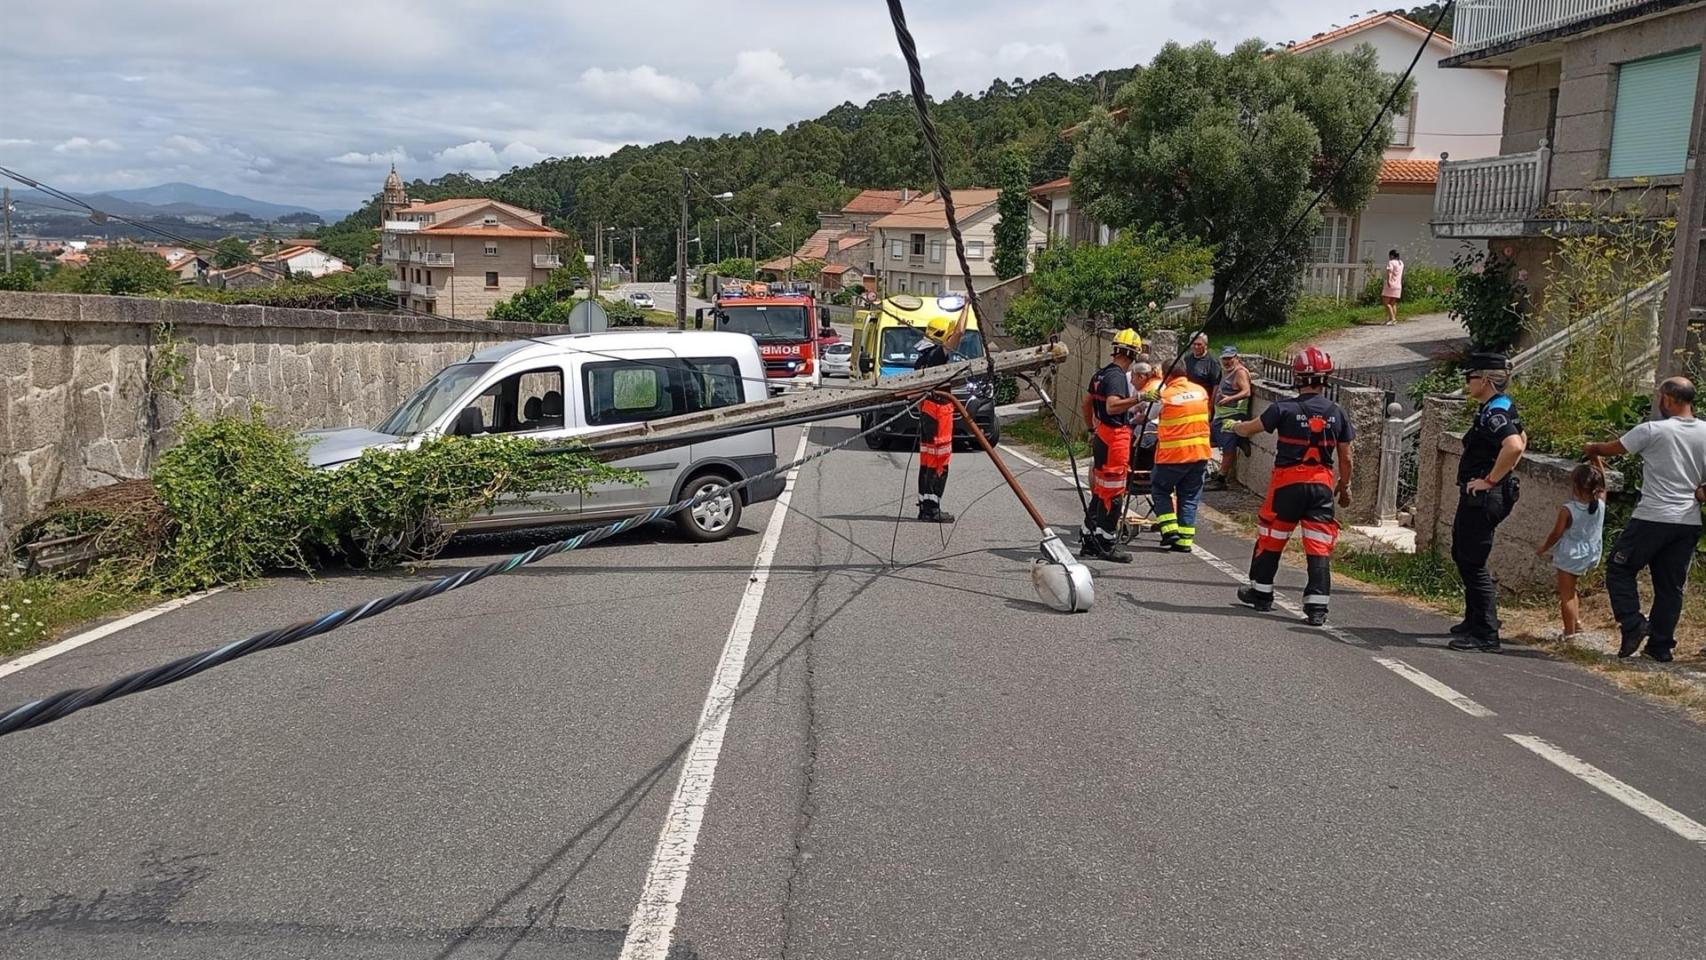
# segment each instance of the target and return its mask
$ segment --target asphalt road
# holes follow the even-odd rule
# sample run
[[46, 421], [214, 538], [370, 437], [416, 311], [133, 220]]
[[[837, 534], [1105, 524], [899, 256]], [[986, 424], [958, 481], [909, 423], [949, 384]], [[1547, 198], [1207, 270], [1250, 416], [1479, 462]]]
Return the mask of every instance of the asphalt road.
[[[1208, 534], [1200, 557], [1141, 550], [1138, 564], [1097, 568], [1097, 608], [1067, 617], [1035, 602], [1027, 568], [1038, 538], [985, 459], [957, 453], [945, 505], [962, 519], [947, 529], [910, 522], [913, 455], [854, 447], [802, 469], [784, 522], [770, 531], [773, 504], [748, 510], [742, 535], [722, 545], [688, 546], [660, 527], [0, 741], [0, 958], [617, 957], [639, 903], [663, 904], [674, 958], [889, 958], [1700, 957], [1706, 849], [1676, 832], [1706, 817], [1706, 731], [1575, 668], [1523, 652], [1464, 655], [1443, 649], [1443, 621], [1376, 598], [1337, 594], [1332, 634], [1234, 604], [1234, 581], [1209, 555], [1240, 564], [1248, 543]], [[315, 583], [286, 578], [208, 599], [0, 679], [0, 704], [87, 683], [392, 589], [407, 577], [338, 576]], [[699, 721], [730, 637], [749, 639], [731, 711]], [[1076, 527], [1077, 498], [1058, 477], [1015, 462], [1052, 523]], [[1597, 769], [1597, 783], [1645, 791], [1619, 800], [1511, 738], [1535, 736]], [[433, 571], [463, 567], [534, 542], [514, 537], [463, 543]], [[1457, 706], [1400, 675], [1397, 667], [1458, 694]], [[811, 430], [814, 445], [850, 435], [840, 422]], [[755, 584], [754, 564], [768, 541], [775, 553]]]
[[[673, 312], [675, 308], [675, 285], [667, 282], [627, 283], [612, 291], [601, 291], [602, 294], [614, 299], [626, 299], [631, 292], [646, 292], [653, 297], [655, 305], [654, 309], [665, 312]], [[687, 308], [688, 320], [691, 325], [694, 309], [710, 306], [709, 302], [697, 297], [690, 287], [687, 299]]]

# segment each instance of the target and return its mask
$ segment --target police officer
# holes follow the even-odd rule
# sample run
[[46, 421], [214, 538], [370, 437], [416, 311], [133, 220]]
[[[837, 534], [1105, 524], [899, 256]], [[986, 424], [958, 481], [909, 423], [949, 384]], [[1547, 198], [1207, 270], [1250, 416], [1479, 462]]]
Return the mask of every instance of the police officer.
[[1459, 499], [1452, 530], [1452, 554], [1466, 591], [1464, 620], [1452, 628], [1451, 648], [1460, 650], [1497, 650], [1500, 644], [1496, 586], [1487, 568], [1497, 526], [1508, 516], [1519, 498], [1518, 481], [1514, 471], [1526, 448], [1526, 437], [1517, 408], [1504, 392], [1509, 385], [1510, 365], [1504, 354], [1479, 352], [1472, 354], [1465, 375], [1465, 392], [1481, 405], [1463, 440], [1463, 453], [1458, 472]]
[[[956, 411], [948, 397], [931, 394], [919, 404], [919, 438], [920, 464], [918, 476], [919, 520], [923, 522], [953, 523], [955, 516], [940, 510], [953, 448], [953, 427]], [[917, 371], [948, 364], [954, 351], [958, 349], [967, 327], [967, 310], [962, 307], [957, 319], [941, 316], [933, 317], [925, 324], [925, 338], [914, 366]]]
[[1124, 499], [1128, 484], [1132, 441], [1131, 410], [1141, 401], [1132, 387], [1128, 373], [1136, 361], [1142, 345], [1139, 334], [1126, 328], [1115, 335], [1111, 362], [1100, 370], [1091, 383], [1088, 392], [1093, 441], [1092, 497], [1088, 502], [1081, 532], [1081, 555], [1086, 558], [1099, 558], [1118, 563], [1129, 563], [1132, 556], [1117, 543], [1118, 526], [1124, 512]]
[[1330, 559], [1339, 531], [1334, 504], [1349, 506], [1353, 466], [1351, 442], [1356, 436], [1349, 417], [1339, 405], [1323, 396], [1326, 379], [1333, 369], [1331, 356], [1311, 345], [1294, 357], [1293, 368], [1297, 396], [1270, 404], [1258, 419], [1246, 421], [1226, 420], [1222, 428], [1247, 439], [1265, 431], [1277, 434], [1275, 462], [1267, 494], [1258, 516], [1258, 536], [1250, 568], [1250, 584], [1237, 592], [1238, 599], [1263, 612], [1273, 607], [1275, 577], [1285, 545], [1300, 526], [1309, 577], [1302, 602], [1308, 623], [1319, 627], [1326, 622], [1331, 590]]

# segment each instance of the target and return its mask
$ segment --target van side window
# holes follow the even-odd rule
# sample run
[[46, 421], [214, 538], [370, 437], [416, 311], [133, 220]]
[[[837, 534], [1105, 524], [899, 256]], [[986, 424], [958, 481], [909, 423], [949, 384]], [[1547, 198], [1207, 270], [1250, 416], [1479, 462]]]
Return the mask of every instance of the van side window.
[[583, 406], [588, 425], [603, 426], [645, 421], [745, 402], [738, 362], [732, 358], [691, 358], [587, 363], [583, 368]]
[[565, 425], [563, 396], [564, 376], [561, 367], [548, 367], [519, 372], [494, 383], [469, 404], [469, 408], [479, 412], [481, 428], [478, 432], [486, 434], [508, 434], [560, 429]]

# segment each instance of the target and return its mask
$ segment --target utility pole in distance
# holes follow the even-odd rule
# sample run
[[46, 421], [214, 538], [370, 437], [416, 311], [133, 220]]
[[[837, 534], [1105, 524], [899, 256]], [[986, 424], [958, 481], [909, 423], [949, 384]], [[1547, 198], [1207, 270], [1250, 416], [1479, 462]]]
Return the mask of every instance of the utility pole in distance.
[[636, 283], [639, 282], [639, 275], [637, 251], [637, 227], [631, 227], [631, 252], [630, 265], [633, 272], [633, 279]]
[[591, 286], [591, 299], [595, 300], [599, 299], [599, 289], [600, 275], [602, 271], [603, 233], [601, 221], [595, 220], [594, 227], [594, 237], [595, 247], [593, 271]]
[[1706, 170], [1701, 169], [1706, 163], [1706, 58], [1702, 58], [1697, 79], [1690, 138], [1686, 154], [1684, 176], [1678, 211], [1674, 253], [1657, 369], [1658, 380], [1688, 373], [1693, 365], [1699, 363], [1703, 349], [1702, 339], [1706, 336]]
[[8, 273], [12, 272], [12, 241], [10, 187], [0, 188], [0, 211], [3, 211], [4, 231], [4, 272]]
[[683, 168], [680, 201], [680, 218], [678, 240], [676, 280], [675, 285], [675, 310], [678, 329], [686, 330], [686, 282], [688, 211], [689, 172]]

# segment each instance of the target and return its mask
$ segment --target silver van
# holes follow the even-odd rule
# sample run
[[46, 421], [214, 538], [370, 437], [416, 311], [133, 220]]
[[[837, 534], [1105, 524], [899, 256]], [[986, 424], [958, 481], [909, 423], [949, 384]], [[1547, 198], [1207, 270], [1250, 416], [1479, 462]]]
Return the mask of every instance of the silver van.
[[[558, 336], [510, 342], [480, 351], [442, 370], [375, 428], [308, 431], [310, 463], [319, 468], [335, 468], [376, 447], [407, 448], [430, 436], [504, 434], [547, 440], [565, 439], [614, 426], [766, 399], [765, 370], [756, 342], [748, 335], [721, 332], [635, 330]], [[582, 493], [541, 495], [504, 503], [460, 526], [466, 531], [621, 518], [775, 469], [777, 461], [773, 430], [765, 429], [616, 461], [613, 465], [639, 472], [643, 485], [600, 484]], [[702, 542], [726, 539], [737, 528], [744, 506], [777, 498], [785, 486], [778, 475], [675, 516], [683, 535]]]

